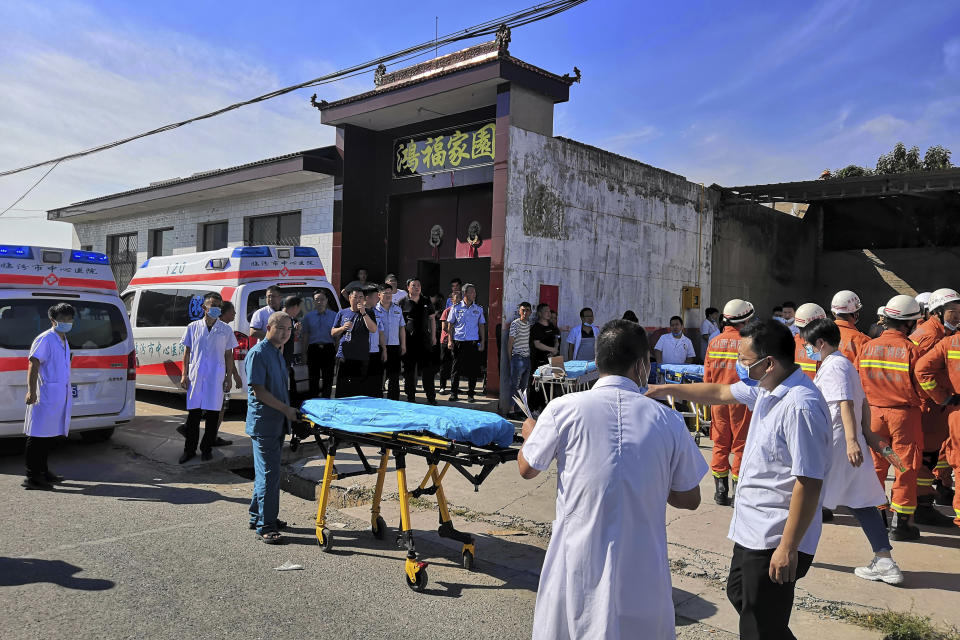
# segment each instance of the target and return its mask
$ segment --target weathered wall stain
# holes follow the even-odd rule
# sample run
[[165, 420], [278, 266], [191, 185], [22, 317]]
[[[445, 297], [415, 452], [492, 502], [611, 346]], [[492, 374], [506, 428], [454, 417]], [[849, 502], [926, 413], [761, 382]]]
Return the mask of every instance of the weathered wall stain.
[[563, 204], [557, 194], [545, 184], [539, 181], [533, 172], [525, 174], [526, 187], [523, 197], [523, 231], [524, 235], [564, 240], [568, 238], [564, 223], [564, 209]]

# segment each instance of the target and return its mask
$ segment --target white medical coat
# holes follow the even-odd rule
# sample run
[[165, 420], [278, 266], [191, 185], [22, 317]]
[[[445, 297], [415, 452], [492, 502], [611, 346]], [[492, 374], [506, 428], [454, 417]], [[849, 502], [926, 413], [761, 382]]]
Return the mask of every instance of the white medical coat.
[[52, 327], [38, 336], [32, 344], [29, 354], [29, 358], [36, 358], [40, 363], [40, 367], [36, 403], [27, 406], [24, 427], [24, 433], [29, 436], [38, 437], [52, 437], [68, 435], [72, 404], [72, 394], [70, 382], [71, 360], [71, 352], [69, 346]]
[[[824, 507], [833, 509], [840, 505], [852, 508], [862, 508], [884, 504], [886, 500], [884, 487], [880, 484], [871, 461], [870, 453], [861, 429], [862, 409], [865, 396], [860, 377], [855, 367], [841, 352], [837, 351], [826, 357], [817, 371], [813, 382], [821, 391], [828, 405], [832, 422], [832, 462], [822, 490]], [[846, 436], [841, 417], [840, 402], [846, 400], [853, 401], [857, 439], [865, 462], [858, 467], [852, 467], [847, 457]]]
[[187, 409], [221, 410], [223, 402], [223, 385], [226, 374], [224, 352], [235, 348], [238, 344], [232, 329], [226, 324], [218, 319], [208, 331], [205, 318], [189, 323], [180, 342], [191, 350], [190, 364], [188, 374], [190, 384], [187, 394]]
[[569, 638], [643, 638], [653, 640], [675, 637], [671, 582], [666, 547], [665, 514], [669, 491], [688, 491], [696, 486], [709, 469], [678, 413], [642, 395], [637, 384], [621, 376], [604, 376], [591, 390], [566, 395], [549, 403], [521, 451], [531, 467], [545, 471], [556, 458], [558, 477], [556, 518], [541, 574], [534, 619], [533, 637], [553, 640]]

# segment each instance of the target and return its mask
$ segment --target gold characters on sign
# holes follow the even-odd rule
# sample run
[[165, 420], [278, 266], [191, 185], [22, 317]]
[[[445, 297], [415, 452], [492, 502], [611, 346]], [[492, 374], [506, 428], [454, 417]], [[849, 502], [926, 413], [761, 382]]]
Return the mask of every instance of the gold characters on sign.
[[420, 141], [408, 140], [397, 147], [396, 158], [396, 175], [416, 174], [422, 171], [440, 171], [476, 165], [494, 160], [495, 150], [495, 123], [489, 123], [472, 132], [464, 132], [458, 129], [448, 135], [436, 135]]

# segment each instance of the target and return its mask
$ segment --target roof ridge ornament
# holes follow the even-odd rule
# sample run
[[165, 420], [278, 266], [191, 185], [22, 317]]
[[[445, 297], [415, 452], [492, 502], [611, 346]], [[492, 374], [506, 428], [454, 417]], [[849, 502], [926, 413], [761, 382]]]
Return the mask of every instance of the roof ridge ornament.
[[577, 67], [573, 66], [574, 76], [572, 76], [568, 73], [563, 75], [562, 78], [573, 83], [580, 83], [581, 79], [581, 70]]
[[505, 23], [501, 23], [497, 29], [495, 41], [496, 41], [499, 55], [508, 55], [508, 48], [511, 41], [511, 30]]
[[383, 84], [383, 81], [386, 74], [386, 67], [382, 62], [376, 69], [374, 73], [374, 85], [379, 86]]

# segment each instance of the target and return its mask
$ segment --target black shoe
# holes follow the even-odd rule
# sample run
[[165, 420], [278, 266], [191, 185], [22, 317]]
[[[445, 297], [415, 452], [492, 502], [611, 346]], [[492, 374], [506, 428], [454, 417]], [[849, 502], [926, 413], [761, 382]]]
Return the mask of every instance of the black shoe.
[[936, 505], [943, 506], [952, 507], [955, 494], [954, 488], [943, 486], [938, 480], [935, 484], [936, 493], [934, 498], [934, 502]]
[[439, 404], [435, 398], [431, 398], [433, 399], [428, 399], [428, 404], [435, 406]]
[[475, 403], [476, 401], [476, 400], [475, 396], [471, 395], [469, 397], [468, 395], [467, 401], [470, 403]]
[[213, 444], [214, 447], [229, 446], [233, 444], [233, 441], [222, 438], [218, 436]]
[[953, 518], [943, 514], [933, 507], [932, 504], [919, 504], [914, 515], [914, 524], [941, 527], [953, 527], [954, 523]]
[[182, 424], [176, 428], [176, 432], [185, 438], [187, 437], [186, 428], [186, 424]]
[[905, 541], [916, 540], [920, 538], [920, 533], [919, 529], [908, 522], [908, 517], [898, 512], [894, 512], [889, 530], [889, 539], [896, 541]]
[[728, 477], [715, 477], [715, 494], [714, 499], [716, 503], [721, 506], [729, 506], [730, 500], [728, 493]]
[[452, 402], [456, 402], [460, 400], [457, 394], [451, 393], [451, 394], [448, 399], [448, 401]]
[[834, 515], [832, 510], [822, 507], [821, 512], [822, 522], [829, 522], [834, 519]]
[[179, 464], [183, 464], [192, 459], [196, 456], [196, 452], [190, 452], [184, 451], [179, 459]]
[[41, 477], [35, 477], [27, 476], [21, 484], [25, 489], [32, 490], [39, 490], [50, 491], [54, 490], [54, 486]]
[[209, 451], [202, 451], [200, 456], [202, 461], [208, 461], [212, 460], [213, 456], [212, 455], [212, 451], [207, 450]]
[[60, 475], [53, 473], [49, 471], [45, 471], [43, 475], [44, 480], [50, 483], [60, 483], [64, 481], [64, 477]]

